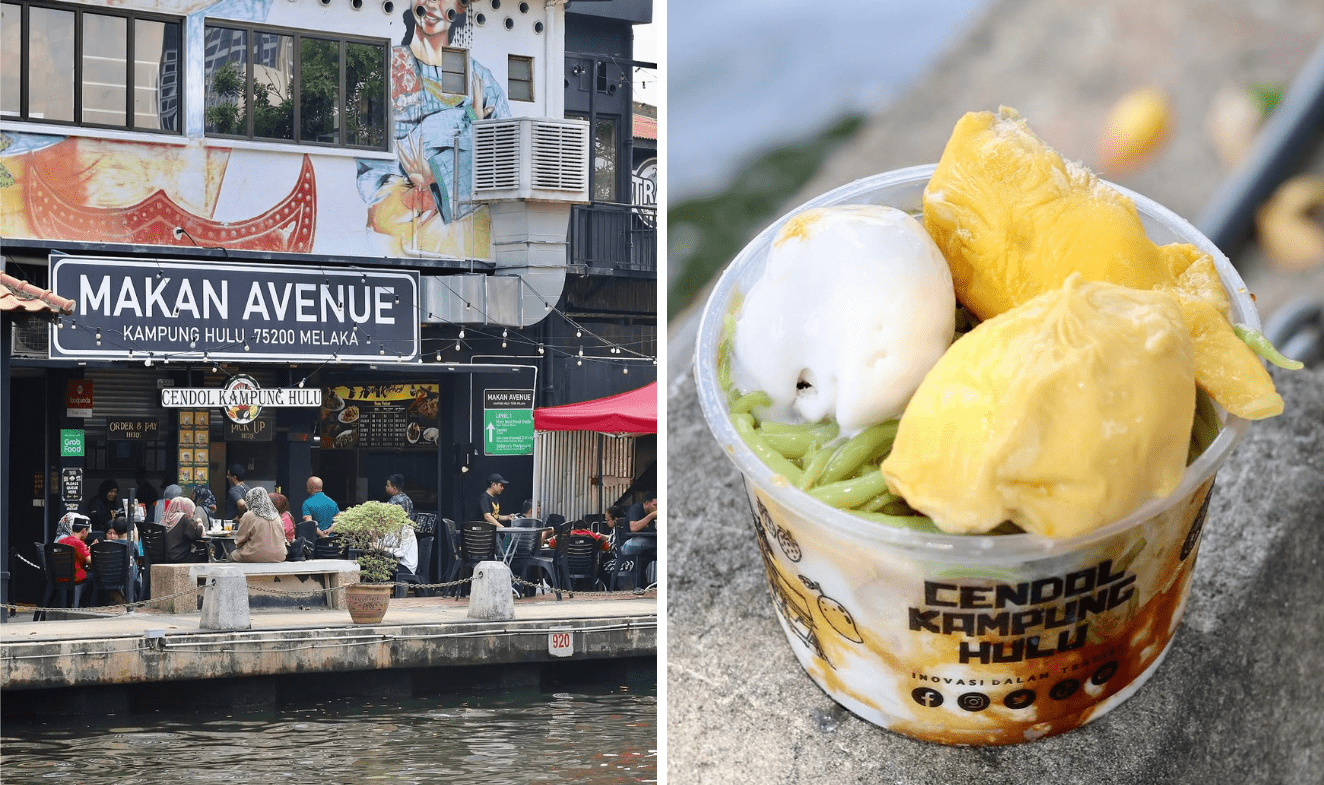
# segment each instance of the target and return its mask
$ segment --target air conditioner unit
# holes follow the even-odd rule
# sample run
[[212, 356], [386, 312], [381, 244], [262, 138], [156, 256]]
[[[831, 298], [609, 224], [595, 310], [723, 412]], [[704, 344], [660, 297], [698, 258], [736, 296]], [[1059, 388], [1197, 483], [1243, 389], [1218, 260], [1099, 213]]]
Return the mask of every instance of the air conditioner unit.
[[50, 322], [43, 318], [25, 318], [14, 321], [11, 336], [11, 353], [14, 357], [37, 358], [47, 358], [49, 354], [49, 336]]
[[473, 196], [478, 201], [520, 200], [583, 203], [589, 203], [589, 127], [587, 121], [572, 119], [537, 118], [508, 118], [475, 122], [473, 128]]

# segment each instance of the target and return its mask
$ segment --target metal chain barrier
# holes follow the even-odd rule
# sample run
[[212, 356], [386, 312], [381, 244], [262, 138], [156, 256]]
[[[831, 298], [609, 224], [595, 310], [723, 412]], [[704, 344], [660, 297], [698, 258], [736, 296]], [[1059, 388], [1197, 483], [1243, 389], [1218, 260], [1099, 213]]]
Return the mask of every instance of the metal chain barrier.
[[[118, 611], [102, 610], [98, 609], [123, 608], [125, 613], [163, 601], [190, 594], [196, 596], [210, 586], [215, 579], [211, 578], [207, 584], [171, 594], [128, 603], [116, 603], [104, 606], [88, 606], [76, 608], [60, 607], [19, 607], [11, 604], [8, 609], [11, 616], [29, 612], [44, 613], [51, 611], [73, 611], [105, 616], [120, 615]], [[563, 593], [573, 597], [617, 597], [628, 594], [641, 595], [657, 588], [655, 583], [648, 587], [613, 591], [586, 591], [570, 589], [556, 589], [544, 583], [533, 583], [512, 575], [512, 584], [535, 590], [545, 588], [550, 592]], [[340, 586], [308, 591], [287, 591], [249, 584], [248, 591], [293, 598], [311, 598], [325, 595], [329, 601], [331, 592], [343, 591], [347, 586]], [[455, 581], [425, 584], [411, 583], [401, 581], [374, 585], [434, 590], [443, 590], [458, 587], [472, 582], [472, 578], [464, 578]]]

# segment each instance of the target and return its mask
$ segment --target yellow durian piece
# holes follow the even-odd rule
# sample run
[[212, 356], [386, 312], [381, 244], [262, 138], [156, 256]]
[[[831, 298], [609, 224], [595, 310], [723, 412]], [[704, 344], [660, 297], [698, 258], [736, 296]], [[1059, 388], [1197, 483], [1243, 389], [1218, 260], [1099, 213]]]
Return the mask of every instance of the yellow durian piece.
[[1182, 308], [1189, 334], [1221, 336], [1196, 342], [1196, 382], [1229, 412], [1252, 420], [1281, 413], [1283, 403], [1259, 357], [1235, 336], [1226, 318], [1230, 304], [1210, 257], [1190, 244], [1155, 245], [1147, 236], [1133, 203], [1082, 166], [1065, 160], [1041, 141], [1014, 110], [1004, 107], [997, 113], [968, 113], [959, 120], [923, 196], [924, 225], [948, 259], [958, 300], [983, 320], [1060, 286], [1070, 274], [1144, 290], [1159, 289], [1207, 303], [1210, 308]]
[[986, 321], [955, 342], [923, 379], [901, 418], [893, 450], [880, 467], [891, 489], [947, 533], [984, 533], [1009, 520], [1028, 531], [1055, 538], [1075, 536], [1122, 517], [1149, 498], [1166, 496], [1176, 488], [1184, 474], [1195, 405], [1194, 354], [1177, 299], [1169, 293], [1086, 281], [1075, 274], [1064, 285]]

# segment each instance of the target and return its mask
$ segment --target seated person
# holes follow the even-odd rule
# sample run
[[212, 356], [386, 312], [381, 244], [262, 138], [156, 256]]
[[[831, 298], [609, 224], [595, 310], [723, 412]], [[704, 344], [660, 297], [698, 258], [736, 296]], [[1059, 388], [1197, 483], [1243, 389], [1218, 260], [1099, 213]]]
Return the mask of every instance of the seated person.
[[142, 547], [140, 541], [136, 543], [128, 542], [129, 538], [127, 520], [121, 519], [114, 522], [111, 529], [107, 530], [107, 541], [124, 541], [130, 549], [129, 567], [130, 571], [129, 580], [137, 589], [134, 594], [141, 596], [137, 556], [142, 556]]
[[621, 554], [627, 556], [641, 555], [651, 553], [655, 558], [657, 546], [656, 537], [634, 537], [635, 534], [643, 532], [657, 532], [656, 521], [658, 510], [657, 496], [654, 491], [644, 495], [644, 500], [631, 506], [627, 512], [624, 524], [615, 527], [617, 543]]
[[295, 529], [295, 524], [288, 508], [288, 500], [285, 495], [277, 493], [268, 494], [280, 517], [285, 532], [286, 542], [293, 542], [296, 536]]
[[250, 489], [243, 499], [247, 509], [239, 520], [234, 551], [230, 555], [230, 561], [242, 563], [276, 563], [285, 561], [287, 554], [284, 526], [266, 488], [255, 487]]
[[75, 576], [75, 584], [83, 584], [90, 576], [89, 569], [91, 558], [90, 548], [85, 541], [90, 530], [90, 522], [87, 517], [76, 514], [65, 515], [61, 522], [62, 526], [57, 528], [57, 536], [63, 529], [63, 525], [67, 523], [68, 532], [56, 540], [57, 544], [67, 545], [74, 548]]
[[166, 506], [161, 523], [165, 528], [165, 539], [166, 559], [168, 563], [197, 563], [207, 561], [205, 549], [195, 548], [194, 544], [203, 540], [204, 526], [198, 519], [196, 507], [191, 499], [181, 496], [174, 496]]
[[400, 566], [412, 574], [417, 574], [419, 556], [417, 539], [413, 526], [405, 525], [394, 534], [386, 536], [382, 541], [382, 545], [395, 556]]
[[207, 518], [208, 522], [217, 516], [217, 502], [215, 496], [206, 485], [200, 484], [195, 486], [192, 492], [191, 497], [198, 511], [204, 514]]
[[[600, 550], [605, 551], [610, 551], [612, 547], [610, 538], [605, 535], [592, 531], [584, 526], [573, 528], [569, 533], [572, 536], [577, 535], [588, 536], [593, 538], [598, 541]], [[547, 541], [547, 546], [551, 548], [555, 548], [557, 544], [557, 537], [554, 533]]]
[[176, 484], [171, 484], [164, 489], [163, 497], [155, 502], [154, 512], [150, 513], [155, 521], [162, 522], [170, 501], [183, 495], [182, 487]]

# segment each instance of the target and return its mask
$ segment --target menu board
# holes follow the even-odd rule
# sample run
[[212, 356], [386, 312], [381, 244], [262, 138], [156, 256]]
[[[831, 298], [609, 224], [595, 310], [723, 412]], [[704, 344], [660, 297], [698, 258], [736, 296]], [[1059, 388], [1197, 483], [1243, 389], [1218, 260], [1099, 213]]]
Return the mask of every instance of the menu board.
[[207, 485], [209, 481], [210, 435], [210, 412], [206, 410], [179, 410], [178, 415], [178, 481], [181, 486], [198, 485]]
[[341, 386], [324, 389], [317, 431], [322, 449], [436, 449], [439, 437], [439, 385], [410, 383], [393, 385]]

